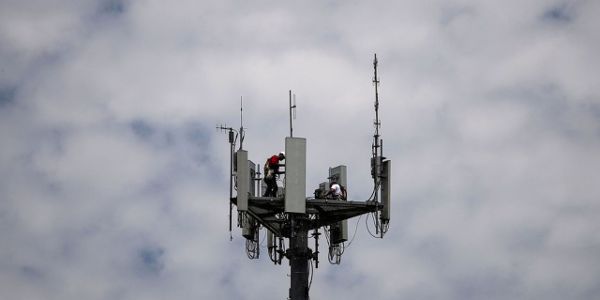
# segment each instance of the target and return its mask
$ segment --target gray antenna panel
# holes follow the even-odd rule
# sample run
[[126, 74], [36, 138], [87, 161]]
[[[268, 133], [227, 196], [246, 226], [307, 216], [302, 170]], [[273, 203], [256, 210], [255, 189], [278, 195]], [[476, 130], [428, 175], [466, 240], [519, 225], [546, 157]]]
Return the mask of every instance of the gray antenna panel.
[[[334, 244], [338, 244], [344, 242], [348, 240], [348, 223], [347, 219], [336, 223], [331, 226], [331, 242]], [[344, 164], [333, 168], [329, 168], [329, 178], [330, 182], [334, 182], [334, 181], [343, 186], [347, 189], [347, 168]]]
[[253, 221], [252, 217], [246, 214], [242, 214], [242, 235], [247, 239], [252, 239], [254, 236], [254, 234], [252, 226]]
[[383, 162], [382, 174], [381, 191], [381, 195], [383, 207], [381, 217], [381, 219], [385, 222], [390, 220], [390, 213], [391, 177], [391, 160], [387, 160]]
[[253, 162], [249, 160], [248, 162], [249, 168], [249, 192], [250, 196], [256, 197], [257, 195], [257, 191], [255, 182], [256, 172], [256, 164]]
[[345, 165], [342, 165], [329, 169], [329, 178], [331, 181], [335, 181], [340, 184], [347, 188], [347, 168]]
[[285, 139], [286, 163], [285, 171], [286, 176], [285, 183], [285, 212], [290, 213], [306, 214], [306, 197], [305, 193], [306, 189], [306, 138], [296, 138], [288, 137]]
[[250, 178], [250, 172], [248, 160], [248, 152], [244, 150], [238, 150], [236, 153], [236, 162], [237, 170], [236, 174], [237, 178], [237, 205], [238, 211], [248, 211], [248, 201]]

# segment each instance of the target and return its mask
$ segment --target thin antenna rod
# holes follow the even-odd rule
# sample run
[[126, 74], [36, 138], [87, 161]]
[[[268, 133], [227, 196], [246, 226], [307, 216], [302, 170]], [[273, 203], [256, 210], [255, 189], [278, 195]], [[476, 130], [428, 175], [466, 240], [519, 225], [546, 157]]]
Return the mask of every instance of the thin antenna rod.
[[375, 123], [375, 134], [374, 138], [375, 142], [375, 151], [377, 151], [379, 147], [379, 128], [381, 124], [379, 120], [379, 116], [378, 112], [379, 106], [378, 93], [378, 89], [379, 81], [377, 75], [377, 65], [378, 63], [376, 54], [375, 53], [373, 62], [374, 68], [374, 77], [373, 82], [375, 86], [375, 103], [374, 105], [376, 117]]
[[230, 169], [229, 180], [230, 178], [229, 187], [229, 226], [230, 240], [232, 240], [232, 205], [231, 199], [233, 199], [233, 180], [234, 176], [233, 171], [233, 158], [234, 150], [237, 138], [236, 130], [225, 125], [218, 125], [216, 129], [225, 130], [228, 132], [228, 140], [230, 144]]
[[242, 150], [243, 148], [243, 142], [245, 134], [243, 124], [243, 98], [244, 97], [240, 96], [240, 131], [239, 129], [240, 137], [240, 148], [238, 149]]
[[292, 92], [293, 91], [289, 90], [289, 111], [290, 129], [290, 137], [293, 137], [293, 130], [292, 115], [294, 111], [294, 118], [295, 116], [295, 110], [296, 106], [295, 99], [295, 93], [294, 96], [294, 102], [292, 106]]
[[240, 96], [240, 124], [242, 127], [243, 123], [243, 96]]

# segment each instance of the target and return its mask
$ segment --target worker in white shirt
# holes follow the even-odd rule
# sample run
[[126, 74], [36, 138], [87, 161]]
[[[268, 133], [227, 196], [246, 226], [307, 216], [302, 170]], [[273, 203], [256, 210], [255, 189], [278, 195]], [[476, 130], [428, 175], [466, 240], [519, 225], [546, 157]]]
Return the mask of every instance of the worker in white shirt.
[[334, 181], [330, 185], [330, 189], [327, 193], [325, 197], [328, 199], [343, 200], [347, 200], [347, 196], [346, 189], [341, 185]]

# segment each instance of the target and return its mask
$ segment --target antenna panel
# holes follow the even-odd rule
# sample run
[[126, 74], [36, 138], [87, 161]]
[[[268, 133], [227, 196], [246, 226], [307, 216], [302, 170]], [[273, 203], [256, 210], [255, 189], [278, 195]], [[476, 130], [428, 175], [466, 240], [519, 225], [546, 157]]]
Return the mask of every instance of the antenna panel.
[[253, 226], [252, 226], [254, 222], [252, 217], [244, 213], [242, 216], [242, 236], [246, 238], [247, 239], [252, 239], [254, 236], [254, 230]]
[[390, 221], [390, 212], [391, 178], [391, 160], [387, 160], [383, 162], [382, 174], [381, 191], [381, 196], [382, 200], [383, 208], [381, 216], [381, 219], [385, 221]]
[[334, 244], [339, 244], [348, 240], [347, 221], [348, 220], [342, 220], [344, 221], [336, 222], [337, 223], [331, 225], [330, 228], [330, 235], [331, 243]]
[[285, 173], [286, 171], [285, 186], [285, 212], [290, 213], [306, 214], [306, 197], [305, 193], [306, 187], [306, 138], [297, 138], [287, 137], [285, 140], [286, 162]]
[[314, 193], [314, 197], [317, 199], [321, 199], [325, 198], [326, 195], [329, 190], [329, 186], [328, 182], [322, 182], [321, 184], [320, 182], [318, 189], [315, 189]]
[[257, 196], [255, 180], [254, 179], [256, 176], [256, 165], [254, 162], [250, 161], [248, 161], [249, 169], [249, 194], [254, 197], [256, 197]]
[[342, 165], [329, 169], [329, 176], [330, 182], [336, 181], [339, 184], [347, 188], [347, 168], [345, 165]]
[[[338, 244], [348, 240], [348, 232], [347, 219], [336, 223], [331, 226], [331, 240], [333, 244]], [[329, 168], [329, 177], [330, 183], [334, 181], [343, 186], [347, 189], [347, 168], [344, 164], [333, 168]]]
[[237, 200], [237, 207], [238, 211], [248, 211], [248, 199], [250, 183], [250, 172], [248, 158], [248, 152], [244, 150], [238, 150], [236, 153], [236, 166]]

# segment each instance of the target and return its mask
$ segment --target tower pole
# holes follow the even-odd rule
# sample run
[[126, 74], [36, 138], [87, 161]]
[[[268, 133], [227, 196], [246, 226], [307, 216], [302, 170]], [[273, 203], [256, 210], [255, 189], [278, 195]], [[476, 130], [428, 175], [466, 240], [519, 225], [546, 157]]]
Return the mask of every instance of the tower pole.
[[291, 224], [290, 248], [287, 254], [290, 264], [291, 273], [290, 274], [290, 300], [308, 300], [308, 284], [309, 272], [308, 265], [311, 255], [310, 250], [308, 247], [308, 231], [309, 223], [305, 214], [290, 214]]

